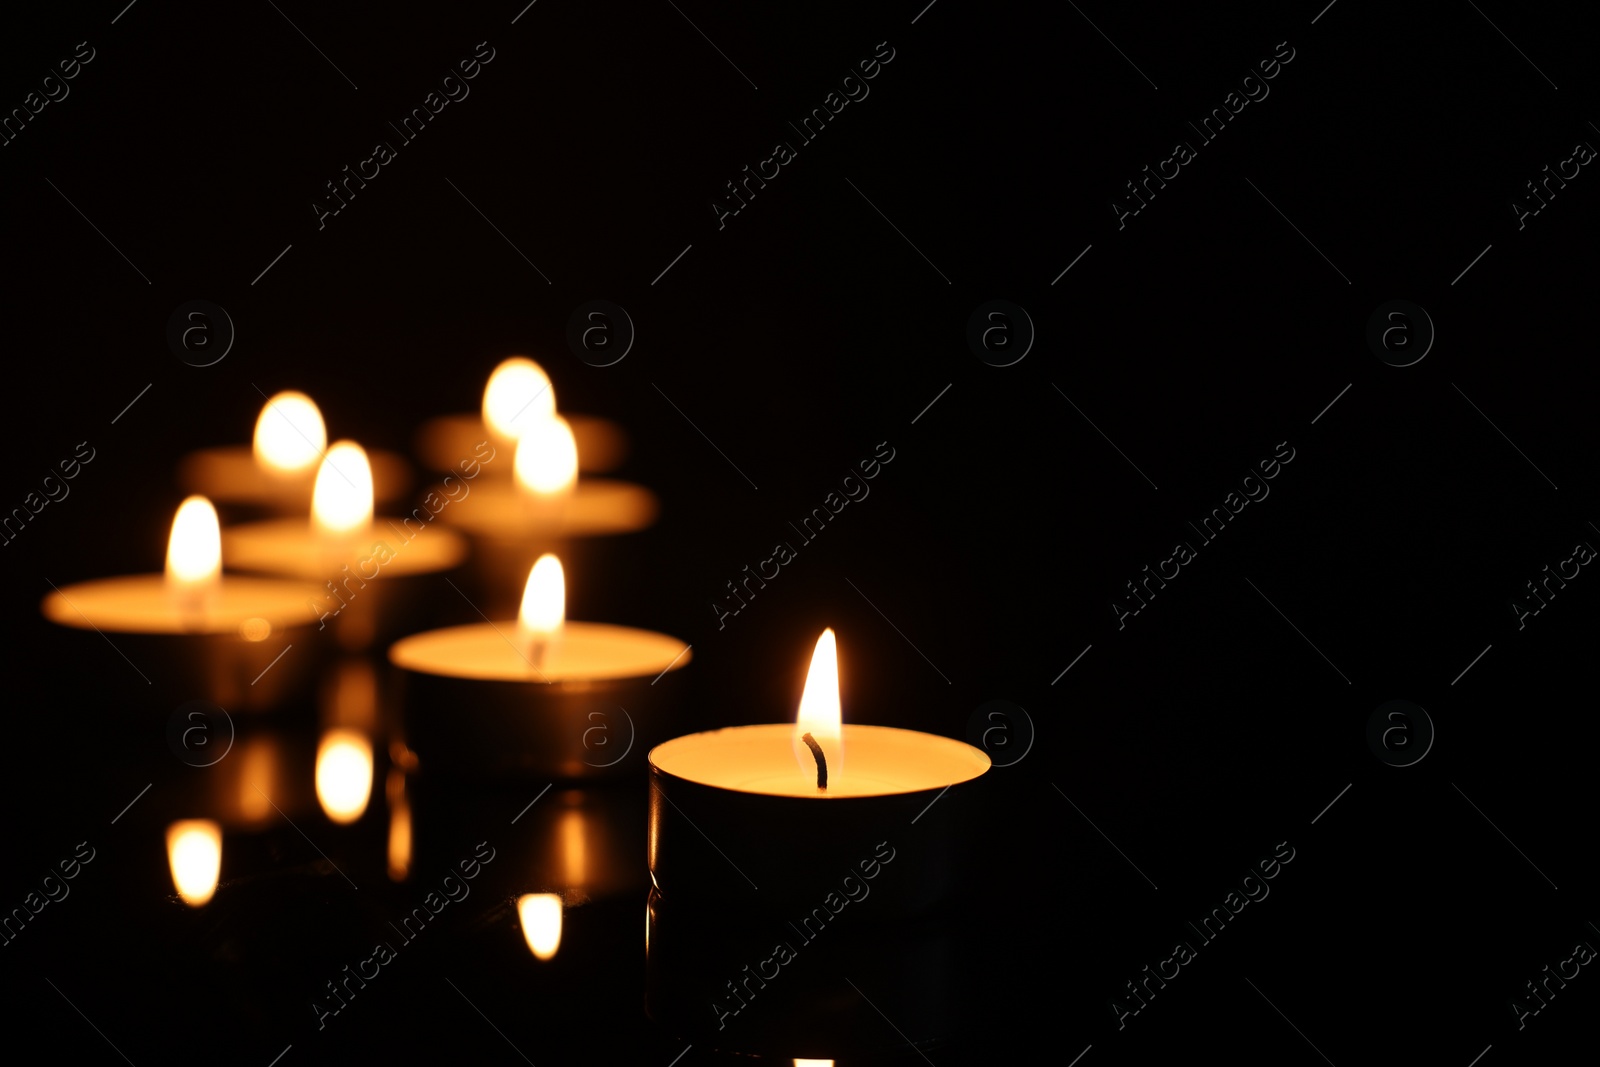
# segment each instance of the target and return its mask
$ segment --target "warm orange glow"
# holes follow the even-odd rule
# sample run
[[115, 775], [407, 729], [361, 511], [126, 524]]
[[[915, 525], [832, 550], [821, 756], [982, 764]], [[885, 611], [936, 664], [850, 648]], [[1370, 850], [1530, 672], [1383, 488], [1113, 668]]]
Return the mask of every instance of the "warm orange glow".
[[512, 357], [499, 364], [489, 378], [483, 398], [483, 419], [491, 433], [506, 441], [520, 440], [531, 426], [555, 413], [555, 398], [548, 376], [536, 363], [524, 357]]
[[527, 944], [538, 960], [550, 960], [555, 956], [560, 943], [562, 928], [562, 900], [558, 894], [545, 893], [541, 894], [524, 894], [518, 898], [518, 914]]
[[518, 631], [525, 645], [543, 645], [557, 637], [563, 628], [565, 611], [565, 592], [564, 573], [561, 563], [555, 555], [547, 553], [540, 556], [531, 570], [525, 588], [518, 616]]
[[582, 811], [569, 809], [562, 812], [559, 818], [558, 831], [562, 860], [563, 882], [567, 887], [583, 887], [587, 877], [587, 850], [585, 838], [586, 827]]
[[529, 427], [517, 443], [514, 460], [514, 475], [519, 486], [539, 497], [555, 496], [570, 491], [576, 483], [578, 468], [577, 446], [570, 425], [558, 415], [549, 415]]
[[200, 907], [211, 899], [218, 884], [221, 855], [221, 828], [217, 822], [209, 820], [181, 820], [170, 825], [167, 832], [167, 846], [170, 867], [175, 887], [183, 900], [192, 907]]
[[195, 495], [184, 500], [176, 513], [169, 538], [165, 569], [167, 584], [174, 591], [187, 594], [198, 594], [215, 585], [220, 578], [221, 566], [220, 528], [216, 509], [206, 497]]
[[822, 750], [826, 761], [830, 784], [835, 784], [842, 769], [841, 710], [836, 637], [831, 628], [825, 628], [815, 645], [800, 703], [793, 735], [795, 758], [808, 778], [814, 779], [817, 772], [816, 761], [810, 749], [802, 740], [802, 736], [809, 732]]
[[326, 682], [322, 694], [322, 725], [346, 727], [370, 732], [377, 728], [378, 683], [375, 669], [368, 660], [360, 658], [348, 658], [341, 661]]
[[295, 391], [285, 391], [277, 394], [267, 401], [255, 425], [253, 451], [257, 463], [266, 470], [279, 474], [296, 474], [308, 471], [321, 457], [327, 442], [324, 421], [315, 403], [305, 394]]
[[390, 768], [387, 781], [387, 796], [390, 813], [388, 844], [388, 874], [392, 881], [404, 881], [409, 875], [412, 856], [412, 817], [408, 799], [405, 792], [405, 775], [398, 767]]
[[269, 798], [274, 789], [278, 772], [278, 755], [274, 739], [268, 735], [245, 739], [238, 757], [240, 764], [238, 787], [239, 810], [246, 822], [255, 823], [263, 822], [273, 811]]
[[793, 1060], [794, 1067], [834, 1067], [834, 1060], [830, 1059], [802, 1059], [798, 1058]]
[[371, 790], [373, 773], [373, 754], [370, 740], [360, 732], [343, 728], [327, 730], [320, 741], [315, 770], [315, 786], [319, 802], [331, 821], [343, 824], [354, 823], [365, 812]]
[[374, 508], [374, 493], [371, 467], [365, 450], [353, 441], [340, 441], [330, 448], [318, 469], [313, 493], [312, 518], [314, 528], [327, 535], [340, 536], [359, 534], [371, 524]]

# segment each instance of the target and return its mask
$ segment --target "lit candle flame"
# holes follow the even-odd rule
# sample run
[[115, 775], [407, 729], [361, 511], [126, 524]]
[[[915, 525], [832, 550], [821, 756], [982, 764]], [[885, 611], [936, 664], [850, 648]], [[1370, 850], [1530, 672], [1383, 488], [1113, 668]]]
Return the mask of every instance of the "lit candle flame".
[[370, 525], [374, 511], [374, 493], [371, 467], [365, 450], [353, 441], [340, 441], [330, 448], [318, 469], [313, 493], [312, 510], [313, 527], [327, 535], [350, 535], [359, 533]]
[[325, 424], [315, 403], [306, 395], [297, 391], [285, 391], [277, 394], [267, 401], [256, 422], [253, 441], [253, 453], [258, 464], [272, 473], [295, 474], [309, 470], [321, 456], [327, 442]]
[[373, 779], [373, 754], [371, 744], [365, 735], [353, 729], [329, 729], [320, 740], [315, 771], [315, 788], [321, 806], [331, 820], [341, 824], [353, 823], [361, 817], [367, 806]]
[[517, 443], [513, 464], [515, 477], [520, 487], [540, 497], [554, 496], [571, 490], [577, 481], [578, 455], [574, 434], [564, 418], [551, 414], [529, 427]]
[[530, 570], [519, 609], [518, 630], [523, 646], [530, 651], [529, 659], [536, 668], [539, 664], [547, 646], [559, 637], [565, 620], [565, 592], [564, 571], [559, 559], [554, 554], [546, 553], [541, 555]]
[[793, 1067], [834, 1067], [834, 1060], [830, 1059], [802, 1059], [798, 1058], [793, 1060]]
[[814, 781], [818, 772], [817, 762], [810, 748], [802, 739], [808, 732], [822, 750], [827, 766], [829, 780], [836, 782], [842, 767], [842, 716], [839, 689], [837, 647], [835, 633], [826, 627], [816, 643], [802, 694], [793, 735], [796, 759], [808, 778]]
[[562, 900], [558, 894], [544, 893], [540, 894], [524, 894], [518, 898], [518, 915], [528, 947], [538, 960], [551, 960], [556, 954], [560, 943], [562, 928]]
[[197, 495], [186, 498], [177, 510], [170, 533], [165, 567], [166, 581], [169, 588], [196, 607], [199, 600], [220, 581], [221, 565], [220, 526], [216, 510], [207, 498]]
[[555, 397], [548, 377], [539, 365], [524, 357], [512, 357], [500, 363], [491, 375], [485, 389], [482, 406], [484, 422], [492, 433], [506, 441], [518, 441], [536, 423], [555, 413]]
[[219, 880], [221, 853], [221, 828], [216, 821], [196, 819], [173, 822], [167, 830], [167, 847], [174, 884], [181, 898], [192, 907], [201, 907], [212, 898]]

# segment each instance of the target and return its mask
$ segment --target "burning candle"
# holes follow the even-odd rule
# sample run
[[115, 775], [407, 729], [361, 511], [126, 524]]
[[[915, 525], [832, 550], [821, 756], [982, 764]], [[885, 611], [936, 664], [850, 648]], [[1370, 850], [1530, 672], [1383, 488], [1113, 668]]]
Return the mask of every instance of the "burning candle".
[[[646, 1011], [682, 1035], [730, 1052], [785, 1057], [841, 1051], [884, 1052], [890, 1042], [942, 1040], [971, 994], [957, 987], [963, 973], [982, 973], [960, 955], [955, 939], [990, 868], [982, 853], [981, 797], [990, 759], [978, 748], [942, 736], [842, 721], [837, 643], [830, 629], [816, 642], [795, 722], [729, 728], [675, 738], [650, 751], [650, 798], [647, 850], [651, 877], [646, 928]], [[840, 973], [872, 991], [873, 1003], [840, 989]], [[897, 1031], [881, 1032], [884, 1014], [896, 1019]]]
[[[311, 518], [269, 520], [232, 527], [223, 533], [223, 552], [231, 564], [242, 569], [320, 581], [323, 586], [301, 606], [320, 631], [333, 619], [340, 642], [347, 648], [362, 648], [374, 641], [384, 595], [380, 590], [393, 587], [394, 579], [440, 572], [457, 566], [467, 554], [464, 540], [433, 522], [435, 515], [426, 503], [405, 517], [374, 519], [374, 478], [366, 452], [354, 442], [344, 441], [332, 445], [319, 465], [313, 489]], [[367, 591], [368, 583], [381, 578], [377, 590]], [[347, 606], [356, 609], [345, 616]]]
[[[283, 391], [266, 400], [257, 418], [251, 446], [212, 447], [188, 455], [180, 465], [179, 481], [192, 491], [223, 503], [279, 513], [306, 512], [318, 467], [326, 452], [327, 438], [323, 416], [311, 397], [297, 391]], [[409, 466], [403, 457], [385, 451], [371, 455], [376, 499], [390, 502], [403, 496], [412, 483]]]
[[[947, 812], [966, 806], [971, 788], [991, 766], [987, 754], [962, 741], [910, 730], [842, 722], [836, 639], [830, 628], [816, 642], [795, 723], [734, 727], [675, 738], [649, 752], [651, 795], [649, 861], [655, 887], [669, 901], [676, 894], [702, 905], [722, 901], [741, 907], [752, 905], [752, 884], [760, 886], [763, 902], [820, 900], [841, 877], [875, 855], [878, 842], [905, 833], [910, 824], [937, 801]], [[958, 858], [944, 846], [919, 852], [915, 872], [898, 870], [890, 893], [901, 910], [927, 909], [956, 890]], [[797, 843], [793, 848], [771, 848], [774, 840]]]
[[[222, 574], [218, 518], [208, 499], [194, 495], [183, 502], [173, 520], [164, 573], [115, 577], [68, 585], [45, 597], [40, 608], [48, 620], [67, 627], [123, 635], [131, 650], [123, 652], [136, 667], [168, 671], [174, 678], [173, 690], [193, 692], [197, 670], [208, 698], [227, 707], [266, 707], [286, 693], [310, 657], [262, 676], [288, 644], [293, 644], [312, 620], [305, 605], [318, 589], [308, 583], [277, 578], [246, 577]], [[112, 642], [122, 651], [123, 640]]]
[[655, 684], [666, 672], [682, 668], [691, 658], [687, 645], [668, 635], [626, 627], [565, 619], [565, 575], [556, 556], [546, 555], [530, 569], [518, 619], [450, 627], [405, 637], [390, 647], [389, 658], [404, 674], [408, 746], [417, 753], [422, 768], [481, 765], [573, 778], [623, 773], [623, 759], [642, 735], [660, 732], [664, 688]]
[[[502, 361], [490, 375], [484, 391], [480, 413], [443, 416], [426, 422], [417, 438], [417, 453], [435, 470], [452, 470], [461, 456], [470, 455], [474, 446], [487, 437], [500, 449], [512, 449], [528, 430], [556, 413], [556, 398], [547, 374], [536, 362], [518, 355]], [[607, 420], [579, 415], [566, 415], [583, 471], [602, 472], [617, 468], [627, 452], [627, 441], [621, 429]], [[490, 478], [505, 480], [504, 466], [490, 471]]]

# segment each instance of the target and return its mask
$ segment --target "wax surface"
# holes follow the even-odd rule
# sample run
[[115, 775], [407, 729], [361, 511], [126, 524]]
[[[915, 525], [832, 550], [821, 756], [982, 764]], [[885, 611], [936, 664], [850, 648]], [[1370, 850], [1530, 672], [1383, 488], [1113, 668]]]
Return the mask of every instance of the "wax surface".
[[[473, 460], [475, 447], [482, 441], [493, 440], [481, 417], [476, 414], [458, 414], [438, 417], [424, 424], [417, 436], [416, 452], [430, 468], [442, 471], [457, 471], [462, 460]], [[578, 451], [580, 471], [601, 472], [614, 470], [627, 453], [627, 436], [617, 424], [604, 419], [560, 412], [572, 430]], [[483, 466], [484, 473], [493, 476], [501, 472], [509, 476], [512, 470], [513, 444], [494, 441], [498, 451], [495, 459]]]
[[264, 620], [271, 626], [263, 632], [257, 625], [248, 630], [258, 641], [274, 628], [311, 623], [315, 617], [308, 604], [323, 595], [315, 584], [283, 579], [223, 575], [215, 595], [206, 601], [203, 614], [197, 615], [174, 598], [163, 574], [149, 574], [109, 578], [70, 585], [43, 598], [42, 613], [52, 622], [77, 628], [126, 633], [236, 633], [247, 620]]
[[[402, 518], [378, 516], [365, 534], [328, 540], [312, 527], [310, 518], [281, 519], [240, 525], [222, 530], [223, 559], [228, 567], [336, 582], [348, 577], [342, 568], [349, 565], [349, 574], [369, 581], [375, 577], [430, 573], [453, 568], [466, 557], [467, 546], [459, 535], [431, 520], [424, 524], [414, 517], [404, 526]], [[376, 548], [380, 544], [387, 547], [386, 553]], [[423, 517], [429, 516], [427, 509], [420, 509]]]
[[517, 623], [509, 621], [473, 624], [425, 632], [401, 639], [390, 648], [390, 662], [403, 669], [453, 678], [540, 683], [595, 681], [656, 676], [670, 667], [678, 670], [692, 659], [684, 642], [665, 634], [614, 625], [567, 621], [559, 639], [548, 646], [535, 671], [519, 641]]
[[[257, 463], [250, 446], [224, 446], [194, 452], [184, 458], [179, 467], [179, 481], [186, 489], [221, 503], [260, 504], [309, 514], [317, 465], [297, 473], [276, 474], [262, 469]], [[411, 487], [410, 467], [403, 457], [391, 452], [373, 451], [367, 454], [372, 468], [375, 498], [380, 501], [399, 500]]]
[[846, 723], [842, 727], [843, 766], [831, 774], [827, 790], [817, 790], [814, 767], [804, 767], [796, 760], [793, 748], [794, 724], [772, 724], [729, 728], [679, 737], [655, 747], [648, 755], [651, 765], [664, 773], [698, 783], [741, 792], [822, 799], [861, 796], [875, 796], [940, 788], [973, 779], [986, 772], [992, 763], [985, 753], [963, 742], [936, 735], [895, 728]]
[[607, 479], [581, 478], [567, 497], [539, 500], [510, 481], [476, 484], [468, 496], [440, 513], [444, 521], [477, 535], [501, 538], [516, 538], [532, 536], [575, 537], [625, 533], [643, 529], [653, 522], [659, 507], [652, 492], [636, 484]]

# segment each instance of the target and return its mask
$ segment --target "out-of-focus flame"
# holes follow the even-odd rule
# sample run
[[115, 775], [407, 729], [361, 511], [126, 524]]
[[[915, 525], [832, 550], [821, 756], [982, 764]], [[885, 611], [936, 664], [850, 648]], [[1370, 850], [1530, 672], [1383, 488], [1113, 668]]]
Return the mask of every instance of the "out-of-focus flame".
[[524, 894], [518, 898], [518, 914], [525, 938], [529, 948], [538, 960], [551, 960], [556, 954], [560, 943], [562, 928], [562, 900], [558, 894], [542, 893], [538, 894]]
[[482, 407], [484, 420], [491, 433], [505, 441], [519, 440], [536, 423], [555, 413], [555, 397], [548, 377], [539, 365], [524, 357], [512, 357], [501, 362], [491, 374], [485, 389]]
[[318, 470], [313, 491], [312, 518], [314, 528], [328, 535], [341, 536], [359, 533], [370, 525], [374, 510], [374, 492], [371, 466], [365, 450], [355, 442], [346, 440], [335, 443], [328, 451]]
[[221, 828], [216, 821], [196, 819], [173, 822], [167, 830], [167, 850], [174, 884], [181, 898], [192, 907], [204, 906], [212, 897], [219, 881], [221, 854]]
[[253, 453], [258, 464], [270, 472], [280, 474], [296, 474], [309, 470], [321, 456], [327, 443], [325, 424], [315, 403], [306, 395], [297, 391], [285, 391], [277, 394], [267, 401], [256, 422], [253, 443]]
[[800, 703], [793, 735], [795, 757], [808, 779], [815, 780], [817, 771], [814, 755], [801, 738], [809, 732], [824, 753], [830, 782], [835, 782], [842, 768], [841, 711], [836, 637], [831, 628], [825, 628], [815, 645]]
[[518, 619], [519, 630], [527, 637], [535, 639], [548, 638], [560, 632], [564, 621], [565, 609], [565, 594], [564, 571], [559, 559], [554, 554], [546, 553], [540, 556], [530, 571], [521, 602]]
[[529, 426], [517, 443], [514, 459], [514, 476], [519, 486], [539, 497], [555, 496], [570, 491], [576, 483], [578, 470], [578, 453], [575, 439], [569, 424], [560, 415], [550, 415]]
[[371, 744], [366, 735], [354, 730], [338, 728], [326, 731], [320, 740], [315, 771], [315, 786], [319, 802], [331, 821], [342, 824], [354, 823], [366, 810], [371, 790], [373, 773], [373, 754]]
[[168, 587], [179, 593], [198, 595], [215, 585], [220, 578], [221, 562], [220, 526], [216, 510], [207, 497], [196, 495], [185, 499], [177, 510], [170, 533], [165, 566]]

